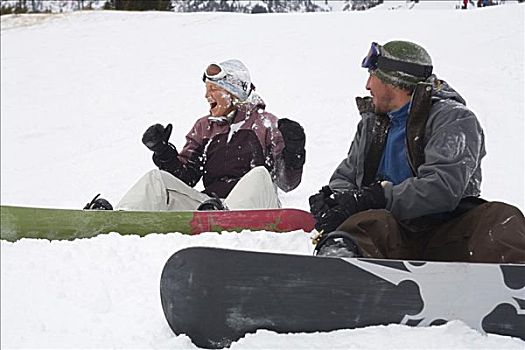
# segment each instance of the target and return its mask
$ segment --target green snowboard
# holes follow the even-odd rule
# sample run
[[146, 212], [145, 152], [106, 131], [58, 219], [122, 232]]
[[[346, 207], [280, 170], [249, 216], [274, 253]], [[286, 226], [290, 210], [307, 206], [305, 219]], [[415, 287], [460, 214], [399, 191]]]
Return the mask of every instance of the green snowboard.
[[164, 212], [87, 210], [55, 209], [11, 206], [1, 205], [1, 223], [0, 238], [9, 241], [14, 241], [24, 238], [40, 238], [52, 240], [70, 240], [78, 238], [89, 238], [102, 233], [117, 232], [124, 235], [135, 234], [142, 236], [151, 233], [159, 233], [178, 232], [191, 235], [205, 232], [240, 231], [244, 229], [253, 230], [263, 230], [275, 232], [287, 232], [297, 230], [312, 231], [314, 227], [314, 220], [310, 213], [297, 209], [234, 210], [228, 211], [194, 211]]

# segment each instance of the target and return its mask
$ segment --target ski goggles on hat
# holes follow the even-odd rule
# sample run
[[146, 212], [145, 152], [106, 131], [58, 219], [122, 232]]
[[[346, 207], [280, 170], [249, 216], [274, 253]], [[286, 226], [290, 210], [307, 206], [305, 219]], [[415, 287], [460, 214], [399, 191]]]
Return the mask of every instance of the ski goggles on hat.
[[244, 82], [237, 78], [231, 74], [227, 73], [225, 69], [218, 64], [210, 64], [206, 69], [203, 74], [202, 80], [205, 82], [208, 80], [214, 82], [223, 87], [228, 86], [235, 89], [236, 86], [243, 91], [249, 96], [253, 90], [255, 92], [255, 86], [251, 83]]
[[217, 64], [210, 64], [206, 69], [203, 74], [202, 78], [203, 82], [206, 82], [206, 80], [217, 81], [225, 78], [227, 75], [226, 71], [219, 65]]
[[373, 70], [377, 69], [377, 65], [379, 56], [381, 55], [381, 51], [382, 47], [378, 44], [376, 42], [372, 42], [371, 46], [368, 53], [364, 59], [363, 60], [361, 65], [363, 68], [367, 68], [371, 70]]
[[371, 71], [378, 69], [386, 72], [393, 71], [399, 71], [414, 76], [428, 78], [432, 73], [433, 69], [433, 65], [422, 65], [414, 63], [401, 61], [389, 58], [384, 56], [382, 46], [374, 42], [373, 42], [367, 55], [363, 60], [361, 65], [363, 68], [367, 68]]

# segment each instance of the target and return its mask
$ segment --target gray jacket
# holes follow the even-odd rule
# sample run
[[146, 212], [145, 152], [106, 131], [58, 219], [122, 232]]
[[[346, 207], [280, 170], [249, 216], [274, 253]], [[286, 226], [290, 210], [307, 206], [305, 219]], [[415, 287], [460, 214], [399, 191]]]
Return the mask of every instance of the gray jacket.
[[[399, 220], [415, 219], [422, 216], [455, 211], [463, 198], [480, 196], [481, 172], [481, 160], [485, 155], [484, 136], [483, 131], [474, 113], [466, 107], [464, 99], [445, 82], [439, 80], [432, 76], [429, 80], [431, 84], [419, 84], [412, 97], [411, 108], [407, 124], [407, 154], [414, 176], [397, 185], [389, 183], [385, 186], [386, 208]], [[358, 105], [362, 117], [347, 157], [336, 169], [330, 180], [329, 186], [335, 191], [358, 189], [377, 180], [375, 175], [388, 129], [389, 117], [375, 114], [358, 98]]]

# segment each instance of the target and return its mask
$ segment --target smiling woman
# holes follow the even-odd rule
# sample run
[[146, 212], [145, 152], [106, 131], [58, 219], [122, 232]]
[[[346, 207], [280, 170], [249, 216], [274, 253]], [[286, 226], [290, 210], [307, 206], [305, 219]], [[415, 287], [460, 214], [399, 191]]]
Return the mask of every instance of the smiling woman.
[[229, 92], [222, 88], [210, 82], [206, 82], [206, 98], [210, 105], [210, 114], [215, 117], [225, 116], [235, 110], [233, 102], [234, 98]]
[[[287, 192], [297, 187], [301, 180], [305, 156], [305, 135], [301, 126], [296, 122], [286, 119], [280, 119], [265, 111], [265, 104], [255, 92], [247, 67], [240, 60], [228, 60], [218, 64], [212, 63], [205, 70], [202, 78], [205, 83], [206, 91], [205, 97], [210, 106], [210, 114], [198, 120], [187, 135], [187, 141], [180, 154], [169, 140], [173, 125], [154, 124], [144, 132], [142, 141], [153, 153], [153, 161], [159, 168], [145, 174], [123, 197], [116, 208], [123, 210], [209, 210], [279, 208], [280, 202], [276, 192], [278, 187]], [[204, 191], [200, 192], [192, 188], [203, 178]], [[104, 209], [109, 207], [94, 204], [89, 209]], [[95, 202], [105, 200], [99, 197]]]

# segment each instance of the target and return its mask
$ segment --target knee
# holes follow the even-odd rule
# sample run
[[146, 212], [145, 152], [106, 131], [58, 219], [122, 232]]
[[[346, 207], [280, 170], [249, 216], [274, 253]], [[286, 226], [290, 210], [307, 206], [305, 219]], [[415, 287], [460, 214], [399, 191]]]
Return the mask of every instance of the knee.
[[153, 169], [149, 171], [142, 177], [141, 182], [147, 183], [151, 185], [155, 184], [159, 184], [163, 187], [168, 187], [170, 188], [178, 185], [183, 184], [183, 182], [168, 172], [161, 170], [157, 169]]
[[500, 202], [489, 202], [481, 205], [481, 211], [480, 215], [484, 218], [491, 218], [494, 224], [498, 225], [505, 225], [507, 222], [512, 221], [519, 224], [523, 229], [525, 226], [525, 219], [523, 213], [516, 207], [506, 203]]
[[484, 204], [488, 210], [496, 212], [499, 212], [503, 214], [517, 215], [523, 217], [523, 213], [516, 207], [506, 203], [500, 202], [489, 202]]
[[161, 176], [161, 170], [157, 169], [152, 169], [144, 174], [144, 177], [155, 178], [157, 178]]
[[509, 204], [498, 202], [490, 202], [481, 205], [478, 212], [473, 213], [477, 226], [471, 234], [469, 241], [469, 250], [475, 254], [471, 258], [472, 261], [486, 262], [520, 262], [525, 261], [525, 219], [521, 211], [517, 208]]
[[267, 169], [263, 166], [258, 166], [253, 168], [247, 173], [257, 176], [267, 176], [269, 177], [270, 175]]
[[151, 170], [142, 175], [136, 183], [137, 184], [150, 183], [153, 181], [161, 178], [161, 171], [157, 169], [152, 169], [154, 170]]
[[266, 179], [271, 182], [272, 182], [271, 176], [267, 169], [263, 166], [258, 166], [253, 168], [250, 171], [244, 175], [244, 177], [251, 177], [259, 179]]

